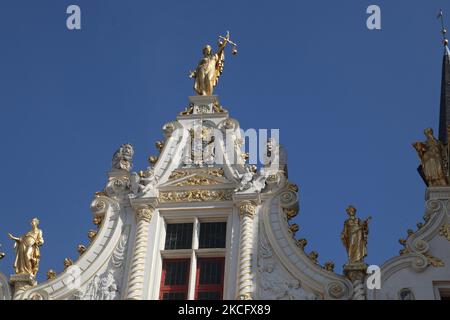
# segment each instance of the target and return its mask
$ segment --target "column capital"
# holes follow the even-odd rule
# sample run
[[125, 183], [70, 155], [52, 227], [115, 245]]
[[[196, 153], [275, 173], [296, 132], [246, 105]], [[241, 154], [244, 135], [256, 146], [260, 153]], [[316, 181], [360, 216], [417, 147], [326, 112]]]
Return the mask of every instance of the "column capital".
[[256, 209], [257, 205], [254, 201], [246, 200], [245, 200], [239, 203], [239, 212], [242, 217], [244, 216], [248, 216], [252, 218], [253, 218], [256, 213]]
[[140, 221], [150, 222], [151, 219], [153, 215], [154, 209], [153, 207], [149, 206], [141, 206], [134, 208], [137, 220]]

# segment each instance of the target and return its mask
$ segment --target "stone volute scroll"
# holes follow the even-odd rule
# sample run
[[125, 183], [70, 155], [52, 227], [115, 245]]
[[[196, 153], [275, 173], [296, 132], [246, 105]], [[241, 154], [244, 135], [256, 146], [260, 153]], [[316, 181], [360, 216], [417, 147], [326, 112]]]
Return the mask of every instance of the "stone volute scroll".
[[253, 240], [254, 236], [253, 231], [253, 221], [256, 211], [257, 206], [255, 202], [249, 200], [245, 200], [239, 203], [239, 212], [241, 220], [240, 228], [241, 228], [240, 236], [239, 259], [238, 282], [238, 291], [237, 300], [253, 300], [253, 285], [254, 281], [253, 266]]
[[154, 211], [153, 207], [146, 205], [139, 205], [134, 208], [137, 224], [137, 228], [135, 241], [129, 276], [127, 295], [127, 300], [142, 300], [144, 293], [144, 286], [145, 266], [147, 255], [148, 240], [150, 223]]

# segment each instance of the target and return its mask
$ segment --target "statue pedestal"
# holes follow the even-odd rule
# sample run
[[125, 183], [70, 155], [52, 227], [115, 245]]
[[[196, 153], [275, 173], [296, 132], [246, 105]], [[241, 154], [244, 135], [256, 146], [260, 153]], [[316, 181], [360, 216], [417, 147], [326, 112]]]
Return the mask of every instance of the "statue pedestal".
[[352, 281], [358, 280], [363, 281], [366, 275], [368, 266], [366, 263], [362, 262], [360, 263], [351, 263], [345, 264], [343, 269], [344, 273], [344, 275]]
[[189, 96], [189, 107], [177, 117], [180, 119], [188, 118], [191, 119], [202, 118], [204, 114], [209, 116], [207, 117], [226, 117], [229, 113], [224, 109], [222, 108], [219, 102], [218, 96], [214, 95], [210, 96]]
[[14, 296], [16, 296], [30, 287], [36, 286], [37, 282], [34, 276], [29, 274], [16, 274], [10, 276], [10, 282], [13, 287], [14, 291]]

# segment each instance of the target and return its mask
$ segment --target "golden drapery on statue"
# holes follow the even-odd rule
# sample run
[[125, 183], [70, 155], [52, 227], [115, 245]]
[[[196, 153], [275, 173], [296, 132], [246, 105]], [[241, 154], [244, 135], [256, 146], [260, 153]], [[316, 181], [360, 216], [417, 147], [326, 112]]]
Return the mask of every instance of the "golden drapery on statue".
[[212, 52], [212, 48], [210, 45], [206, 45], [203, 49], [203, 57], [200, 61], [195, 71], [190, 71], [190, 78], [195, 78], [194, 89], [197, 95], [208, 96], [213, 94], [214, 87], [217, 85], [219, 78], [223, 71], [225, 58], [224, 49], [228, 43], [234, 45], [232, 53], [237, 54], [236, 44], [231, 41], [229, 31], [225, 37], [219, 36], [220, 39], [218, 43], [218, 51], [215, 53]]
[[443, 143], [435, 138], [433, 134], [433, 130], [431, 128], [428, 128], [423, 131], [427, 139], [425, 142], [415, 142], [413, 145], [417, 152], [421, 162], [421, 173], [426, 181], [426, 182], [429, 187], [440, 186], [447, 186], [448, 184], [447, 178], [444, 172], [444, 168], [448, 162], [447, 151]]
[[39, 221], [36, 217], [31, 222], [32, 229], [27, 233], [21, 237], [16, 237], [9, 233], [9, 238], [15, 241], [14, 247], [16, 252], [14, 267], [16, 274], [29, 274], [35, 277], [39, 269], [40, 253], [40, 246], [42, 246], [44, 242], [42, 230], [38, 229]]
[[356, 210], [353, 206], [349, 206], [346, 210], [349, 217], [344, 224], [344, 229], [341, 234], [341, 239], [345, 248], [346, 248], [348, 256], [348, 263], [351, 264], [363, 263], [364, 259], [367, 255], [368, 222], [370, 221], [370, 217], [363, 221], [356, 217]]

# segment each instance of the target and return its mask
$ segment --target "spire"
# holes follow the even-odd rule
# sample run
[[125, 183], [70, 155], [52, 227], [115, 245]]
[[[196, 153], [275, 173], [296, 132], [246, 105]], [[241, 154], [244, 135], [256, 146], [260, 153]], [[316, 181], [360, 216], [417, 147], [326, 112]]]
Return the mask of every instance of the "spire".
[[441, 21], [441, 31], [443, 39], [444, 51], [443, 61], [442, 68], [441, 91], [440, 109], [439, 128], [439, 140], [443, 142], [443, 143], [447, 143], [448, 137], [447, 129], [450, 124], [450, 51], [448, 47], [448, 40], [446, 36], [447, 30], [444, 24], [443, 12], [444, 11], [440, 10], [438, 17]]

